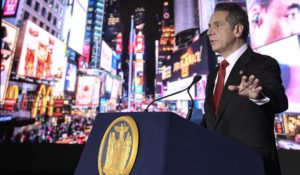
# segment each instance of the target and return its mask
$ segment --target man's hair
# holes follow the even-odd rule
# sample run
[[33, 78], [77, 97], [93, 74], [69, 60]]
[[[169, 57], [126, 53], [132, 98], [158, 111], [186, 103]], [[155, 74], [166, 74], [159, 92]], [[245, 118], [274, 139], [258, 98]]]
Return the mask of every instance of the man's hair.
[[244, 26], [244, 31], [243, 29], [242, 38], [245, 40], [243, 41], [247, 41], [248, 36], [249, 32], [249, 25], [248, 16], [246, 12], [242, 9], [242, 7], [237, 4], [233, 3], [220, 3], [218, 4], [217, 4], [214, 10], [215, 12], [218, 11], [224, 11], [228, 12], [228, 16], [226, 19], [232, 27], [233, 29], [235, 26], [235, 25], [239, 24], [239, 23]]

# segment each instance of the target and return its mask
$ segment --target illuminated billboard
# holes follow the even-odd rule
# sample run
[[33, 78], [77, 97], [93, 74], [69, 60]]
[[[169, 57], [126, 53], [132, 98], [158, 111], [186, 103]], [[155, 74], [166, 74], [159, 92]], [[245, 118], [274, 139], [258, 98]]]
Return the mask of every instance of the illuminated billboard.
[[112, 60], [111, 69], [111, 73], [112, 75], [116, 75], [117, 74], [118, 64], [118, 63], [120, 59], [120, 54], [115, 54], [117, 53], [113, 52]]
[[3, 8], [3, 17], [12, 17], [16, 16], [18, 8], [19, 0], [6, 0], [5, 3], [4, 7]]
[[87, 10], [88, 0], [74, 0], [76, 1], [71, 1], [73, 2], [73, 6], [69, 6], [68, 9], [70, 10], [69, 12], [71, 16], [69, 20], [65, 19], [64, 22], [69, 22], [69, 31], [67, 32], [68, 42], [68, 46], [70, 47], [80, 54], [83, 54], [84, 47], [84, 38], [86, 23]]
[[[167, 84], [167, 90], [162, 94], [165, 96], [170, 94], [181, 90], [184, 89], [190, 85], [193, 80], [193, 77], [188, 77], [190, 78], [187, 78], [176, 81], [171, 82]], [[190, 98], [186, 91], [183, 92], [169, 97], [168, 96], [167, 100], [190, 100]], [[194, 100], [195, 98], [195, 90], [194, 86], [196, 85], [193, 85], [190, 89], [190, 93], [193, 98]]]
[[113, 83], [112, 89], [111, 92], [111, 98], [117, 99], [120, 93], [119, 92], [122, 85], [122, 84], [121, 80], [114, 78]]
[[113, 78], [108, 74], [106, 75], [105, 84], [105, 91], [109, 93], [111, 93], [113, 84]]
[[169, 60], [165, 60], [162, 67], [162, 79], [165, 85], [168, 82], [172, 82], [181, 79], [187, 78], [192, 76], [195, 74], [207, 74], [209, 70], [207, 51], [206, 44], [203, 39], [199, 39], [187, 47], [176, 51], [174, 53]]
[[65, 90], [68, 91], [73, 92], [75, 91], [75, 87], [77, 75], [77, 68], [75, 64], [68, 63], [67, 66], [66, 74], [65, 79]]
[[[267, 45], [263, 46], [256, 50], [257, 52], [271, 56], [278, 61], [280, 65], [283, 84], [284, 85], [289, 102], [289, 107], [287, 111], [290, 112], [300, 112], [300, 93], [299, 89], [300, 81], [299, 77], [300, 71], [300, 63], [299, 59], [300, 53], [300, 33], [299, 35], [295, 35]], [[284, 51], [285, 48], [289, 48], [287, 52]]]
[[16, 46], [17, 36], [18, 38], [18, 28], [10, 24], [3, 20], [2, 19], [1, 28], [1, 76], [0, 95], [0, 104], [4, 104], [4, 97], [6, 93], [8, 83], [12, 64], [13, 59]]
[[113, 52], [111, 48], [103, 41], [102, 40], [101, 54], [100, 63], [100, 67], [109, 72], [111, 71], [112, 63]]
[[298, 0], [290, 0], [280, 1], [282, 0], [267, 1], [267, 4], [265, 1], [249, 0], [247, 2], [247, 7], [249, 20], [250, 38], [251, 46], [255, 49], [274, 42], [300, 33], [300, 17], [299, 13], [300, 1]]
[[78, 79], [76, 97], [76, 104], [77, 106], [86, 107], [95, 107], [99, 106], [99, 100], [100, 96], [99, 95], [101, 82], [99, 77], [91, 76], [79, 76]]
[[144, 36], [141, 31], [139, 32], [138, 33], [136, 37], [135, 46], [135, 52], [138, 53], [144, 53], [145, 49]]
[[38, 26], [30, 21], [27, 21], [24, 26], [25, 29], [23, 30], [18, 42], [18, 48], [21, 48], [20, 53], [20, 57], [17, 74], [22, 77], [27, 77], [48, 80], [60, 79], [64, 73], [67, 59], [65, 56], [66, 52], [66, 45], [61, 41]]

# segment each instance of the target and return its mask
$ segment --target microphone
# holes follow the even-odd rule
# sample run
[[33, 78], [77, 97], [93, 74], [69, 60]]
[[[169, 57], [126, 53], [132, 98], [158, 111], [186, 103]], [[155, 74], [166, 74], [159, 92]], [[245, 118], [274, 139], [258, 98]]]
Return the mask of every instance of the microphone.
[[194, 100], [191, 95], [189, 91], [193, 84], [194, 84], [201, 80], [202, 76], [200, 75], [196, 75], [193, 80], [193, 81], [190, 85], [187, 90], [189, 96], [192, 102], [192, 104], [189, 108], [186, 118], [188, 120], [190, 120], [194, 109]]
[[194, 101], [189, 92], [190, 88], [196, 83], [200, 80], [201, 80], [202, 76], [200, 75], [196, 75], [193, 80], [191, 84], [186, 88], [179, 91], [177, 91], [168, 95], [164, 96], [154, 100], [149, 103], [144, 111], [144, 112], [148, 112], [148, 108], [155, 102], [171, 96], [175, 95], [187, 90], [190, 97], [192, 101], [192, 107], [190, 107], [188, 113], [187, 117], [190, 117], [188, 118], [187, 118], [189, 121], [190, 118], [193, 111]]
[[192, 82], [186, 89], [189, 91], [192, 86], [196, 83], [202, 79], [202, 76], [197, 74], [197, 76], [196, 74]]

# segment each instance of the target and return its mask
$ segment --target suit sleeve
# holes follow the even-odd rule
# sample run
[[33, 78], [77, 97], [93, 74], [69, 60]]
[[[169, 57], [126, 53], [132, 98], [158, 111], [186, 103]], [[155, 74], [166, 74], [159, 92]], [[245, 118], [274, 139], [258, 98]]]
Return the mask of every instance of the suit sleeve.
[[285, 111], [288, 107], [288, 101], [287, 97], [285, 93], [285, 90], [282, 84], [281, 73], [281, 71], [278, 62], [274, 59], [270, 57], [262, 58], [264, 61], [263, 65], [258, 77], [263, 88], [263, 92], [269, 99], [270, 97], [270, 102], [266, 104], [269, 109], [274, 113], [279, 113]]

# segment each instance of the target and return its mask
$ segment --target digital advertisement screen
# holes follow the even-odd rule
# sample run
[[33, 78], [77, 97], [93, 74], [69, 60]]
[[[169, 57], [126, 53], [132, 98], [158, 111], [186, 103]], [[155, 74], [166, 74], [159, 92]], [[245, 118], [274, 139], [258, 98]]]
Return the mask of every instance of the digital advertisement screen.
[[195, 99], [200, 100], [204, 100], [205, 98], [205, 92], [207, 80], [207, 75], [200, 75], [202, 76], [201, 80], [197, 82], [195, 86], [196, 86], [195, 95]]
[[3, 10], [3, 17], [11, 17], [16, 16], [18, 9], [19, 1], [21, 0], [5, 0], [5, 2]]
[[68, 63], [67, 66], [66, 74], [65, 79], [65, 90], [68, 91], [73, 92], [75, 91], [75, 87], [77, 78], [77, 68], [75, 64]]
[[109, 72], [111, 71], [112, 66], [112, 62], [113, 52], [111, 48], [103, 41], [102, 43], [101, 50], [101, 54], [100, 67]]
[[113, 79], [110, 75], [106, 75], [105, 84], [105, 91], [109, 93], [111, 93], [113, 84]]
[[179, 79], [187, 78], [192, 76], [195, 74], [204, 74], [208, 73], [208, 62], [207, 57], [204, 52], [206, 47], [202, 46], [205, 45], [201, 39], [199, 39], [190, 45], [186, 48], [180, 49], [176, 51], [175, 51], [170, 60], [166, 60], [163, 62], [162, 71], [162, 79], [165, 85], [168, 80], [170, 82], [175, 81]]
[[116, 75], [117, 74], [118, 64], [120, 60], [120, 55], [115, 53], [116, 52], [113, 52], [112, 59], [111, 69], [111, 73], [112, 75]]
[[[275, 119], [275, 132], [278, 139], [277, 144], [279, 148], [288, 149], [293, 149], [300, 150], [300, 93], [299, 89], [300, 81], [299, 77], [300, 73], [300, 63], [299, 59], [300, 53], [300, 35], [294, 35], [274, 42], [261, 47], [257, 49], [258, 53], [269, 55], [276, 59], [280, 65], [283, 84], [285, 88], [287, 97], [288, 97], [289, 107], [283, 114], [278, 114]], [[289, 48], [288, 52], [285, 51], [285, 48]]]
[[275, 0], [264, 2], [265, 1], [249, 0], [247, 2], [247, 10], [249, 19], [251, 44], [252, 48], [258, 48], [271, 43], [290, 36], [295, 35], [300, 32], [299, 0]]
[[282, 82], [285, 88], [289, 104], [288, 110], [283, 113], [276, 115], [274, 125], [278, 148], [287, 149], [300, 150], [300, 90], [299, 92], [300, 81], [299, 77], [300, 73], [300, 25], [300, 4], [299, 0], [289, 0], [287, 1], [275, 0], [264, 3], [263, 1], [249, 0], [247, 3], [247, 9], [249, 18], [250, 36], [250, 42], [251, 46], [256, 52], [270, 56], [276, 59], [280, 65]]
[[[300, 79], [299, 77], [300, 73], [300, 63], [299, 59], [300, 53], [300, 34], [285, 38], [280, 40], [266, 45], [255, 50], [260, 53], [268, 55], [276, 59], [280, 65], [283, 84], [284, 85], [289, 102], [289, 107], [287, 112], [300, 112], [300, 89], [299, 91]], [[284, 52], [285, 48], [289, 48], [288, 52]]]
[[18, 56], [20, 56], [17, 74], [21, 77], [27, 77], [39, 79], [44, 80], [49, 80], [60, 79], [64, 73], [65, 69], [63, 68], [67, 61], [65, 56], [66, 52], [66, 44], [61, 41], [38, 26], [30, 21], [27, 21], [24, 29], [20, 35], [21, 37], [18, 41], [18, 48], [21, 48], [18, 53]]
[[99, 77], [91, 76], [79, 76], [78, 79], [77, 87], [76, 100], [76, 105], [79, 106], [91, 107], [95, 107], [99, 106], [99, 101], [100, 95], [99, 97], [100, 89], [100, 83], [101, 85], [100, 79]]
[[68, 39], [69, 39], [68, 43], [69, 45], [68, 46], [75, 50], [77, 52], [81, 54], [83, 54], [85, 28], [86, 26], [86, 21], [88, 0], [83, 0], [77, 1], [79, 0], [73, 0], [73, 6], [67, 6], [69, 7], [71, 12], [69, 12], [72, 16], [69, 20], [65, 19], [64, 22], [64, 23], [69, 22]]
[[111, 92], [111, 98], [117, 99], [120, 93], [119, 94], [120, 88], [122, 85], [121, 80], [114, 78], [113, 80], [113, 84]]
[[1, 76], [0, 95], [0, 104], [3, 104], [5, 99], [6, 92], [9, 80], [11, 69], [15, 51], [17, 39], [18, 37], [18, 32], [19, 32], [17, 27], [10, 24], [3, 20], [2, 19], [1, 26]]
[[[170, 94], [181, 90], [184, 89], [190, 85], [193, 80], [193, 77], [189, 77], [189, 78], [182, 79], [177, 81], [169, 82], [167, 85], [167, 90], [163, 92], [164, 96], [165, 96]], [[167, 100], [190, 100], [190, 98], [186, 91], [175, 95], [173, 95], [167, 98]], [[190, 91], [189, 91], [193, 99], [195, 98], [195, 85], [193, 85], [190, 89]]]

